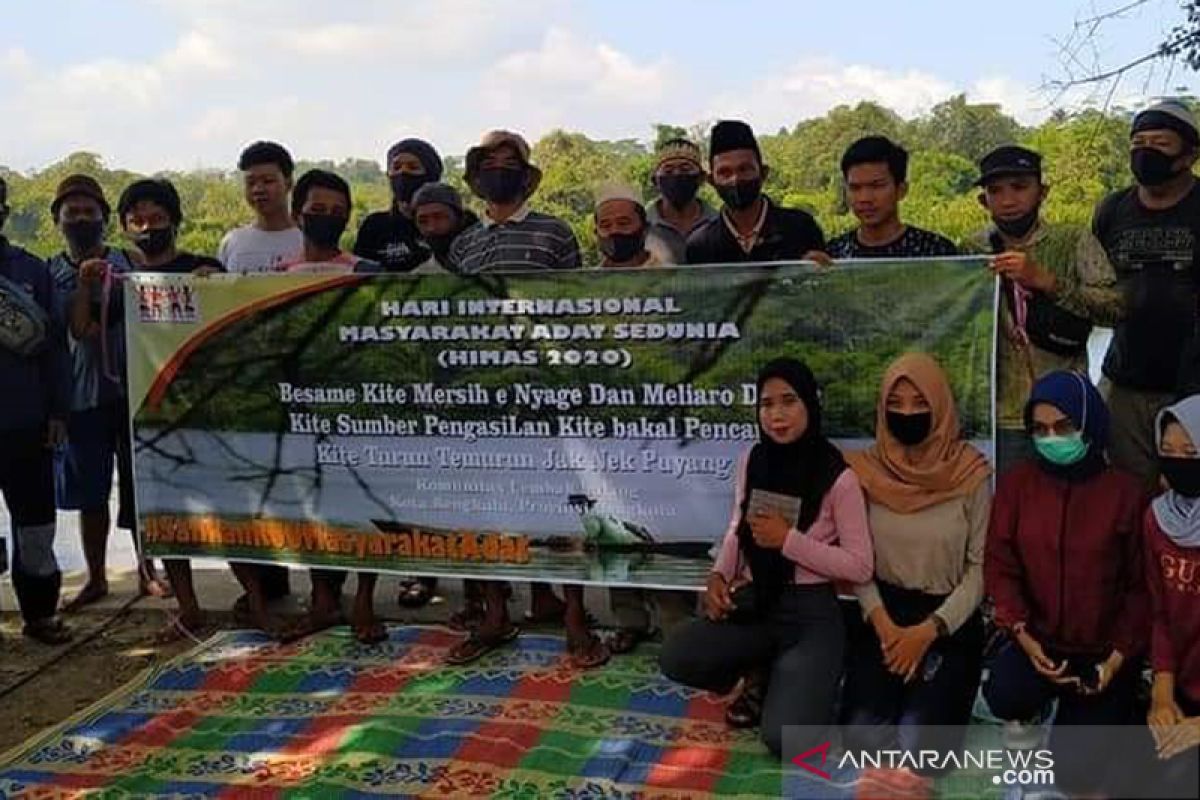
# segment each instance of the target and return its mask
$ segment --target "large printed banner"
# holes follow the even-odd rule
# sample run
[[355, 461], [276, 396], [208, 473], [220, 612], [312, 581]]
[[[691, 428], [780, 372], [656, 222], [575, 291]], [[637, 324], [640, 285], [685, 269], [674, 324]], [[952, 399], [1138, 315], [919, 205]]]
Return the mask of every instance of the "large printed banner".
[[994, 282], [979, 258], [843, 264], [825, 271], [806, 265], [732, 266], [485, 276], [137, 276], [127, 285], [126, 308], [138, 507], [146, 553], [157, 556], [202, 556], [431, 575], [534, 578], [556, 582], [661, 587], [700, 587], [730, 517], [737, 460], [756, 440], [754, 378], [770, 358], [791, 354], [808, 361], [825, 387], [825, 430], [851, 448], [872, 438], [878, 385], [884, 366], [906, 349], [935, 353], [950, 374], [969, 438], [991, 441]]

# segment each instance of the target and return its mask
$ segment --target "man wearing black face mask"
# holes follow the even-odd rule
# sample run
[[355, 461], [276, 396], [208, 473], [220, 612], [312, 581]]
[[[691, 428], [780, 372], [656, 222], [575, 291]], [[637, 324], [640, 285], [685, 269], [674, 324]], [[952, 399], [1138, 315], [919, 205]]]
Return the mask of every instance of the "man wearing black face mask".
[[698, 197], [698, 192], [705, 179], [700, 148], [688, 139], [676, 138], [666, 142], [658, 149], [653, 180], [660, 193], [646, 211], [650, 227], [650, 249], [667, 263], [685, 264], [687, 238], [697, 229], [718, 217], [717, 211]]
[[435, 148], [423, 139], [409, 138], [396, 143], [386, 153], [386, 167], [392, 194], [392, 206], [388, 211], [372, 213], [364, 219], [359, 229], [354, 248], [355, 255], [379, 263], [386, 272], [409, 272], [428, 261], [430, 250], [422, 245], [412, 218], [412, 201], [416, 193], [422, 186], [440, 180], [443, 172], [443, 162]]
[[357, 272], [373, 273], [382, 271], [379, 263], [341, 251], [340, 241], [349, 221], [351, 206], [351, 196], [349, 184], [337, 174], [321, 169], [311, 169], [297, 181], [292, 197], [292, 214], [304, 237], [304, 251], [300, 258], [283, 266], [284, 271], [295, 272], [346, 273]]
[[[182, 274], [190, 273], [202, 276], [225, 270], [217, 259], [179, 251], [176, 243], [178, 232], [183, 220], [180, 198], [174, 186], [167, 179], [141, 179], [126, 188], [118, 200], [118, 216], [124, 233], [140, 254], [139, 271]], [[81, 267], [81, 280], [98, 280], [100, 275]]]
[[1181, 101], [1165, 100], [1137, 114], [1132, 124], [1130, 165], [1137, 184], [1108, 196], [1097, 208], [1092, 228], [1107, 251], [1128, 304], [1127, 316], [1116, 328], [1105, 362], [1103, 388], [1114, 418], [1110, 455], [1114, 464], [1142, 478], [1148, 486], [1157, 488], [1158, 471], [1153, 424], [1159, 410], [1172, 400], [1179, 380], [1182, 356], [1194, 337], [1197, 320], [1197, 231], [1200, 227], [1200, 187], [1191, 171], [1200, 153], [1200, 137], [1192, 112]]
[[532, 210], [528, 202], [542, 180], [542, 171], [531, 163], [531, 150], [523, 137], [510, 131], [497, 130], [487, 133], [479, 145], [470, 149], [466, 157], [466, 181], [474, 193], [487, 203], [484, 218], [463, 232], [451, 246], [450, 263], [455, 271], [465, 274], [500, 271], [551, 269], [579, 269], [581, 264], [578, 242], [570, 226], [558, 218]]
[[[72, 343], [73, 386], [67, 445], [55, 453], [57, 508], [79, 512], [83, 546], [89, 577], [83, 589], [63, 607], [71, 613], [107, 595], [106, 552], [111, 521], [109, 509], [114, 461], [117, 467], [120, 502], [116, 527], [135, 531], [132, 467], [124, 376], [125, 348], [123, 301], [120, 289], [112, 292], [106, 309], [101, 307], [101, 284], [91, 276], [97, 271], [121, 275], [137, 269], [137, 261], [131, 252], [105, 246], [104, 235], [111, 211], [99, 183], [86, 175], [72, 175], [61, 182], [49, 210], [66, 242], [66, 249], [50, 260], [49, 267], [62, 296], [68, 299], [68, 328]], [[142, 594], [162, 595], [166, 589], [156, 578], [152, 561], [141, 562], [140, 587]]]
[[[118, 200], [118, 217], [124, 233], [140, 254], [138, 271], [179, 274], [191, 274], [201, 277], [225, 270], [217, 259], [178, 250], [176, 240], [183, 219], [180, 198], [174, 186], [167, 179], [141, 179], [128, 186]], [[176, 619], [163, 634], [177, 637], [204, 627], [205, 619], [194, 589], [190, 564], [187, 559], [164, 559], [164, 564], [180, 611]], [[90, 260], [80, 267], [81, 284], [91, 285], [103, 279], [104, 262]]]
[[763, 162], [758, 144], [751, 127], [742, 121], [726, 120], [716, 123], [711, 133], [709, 153], [712, 182], [724, 203], [720, 216], [695, 231], [688, 239], [686, 261], [690, 264], [785, 261], [806, 259], [827, 265], [833, 262], [824, 251], [824, 235], [812, 216], [804, 211], [781, 208], [761, 192], [770, 170]]
[[478, 221], [478, 217], [470, 210], [463, 207], [461, 196], [453, 187], [443, 183], [432, 183], [423, 185], [414, 195], [412, 203], [413, 219], [422, 238], [432, 251], [432, 257], [413, 271], [419, 273], [434, 273], [449, 270], [449, 252], [453, 243], [462, 232]]
[[1024, 406], [1035, 381], [1050, 372], [1065, 370], [1088, 373], [1087, 341], [1093, 324], [1110, 326], [1120, 320], [1124, 306], [1112, 266], [1098, 240], [1085, 229], [1045, 222], [1039, 214], [1050, 188], [1042, 180], [1042, 158], [1037, 152], [1010, 144], [995, 149], [980, 160], [979, 201], [990, 215], [993, 224], [965, 244], [964, 251], [992, 255], [991, 270], [1002, 279], [1002, 303], [998, 319], [997, 360], [997, 465], [999, 473], [1033, 455], [1024, 420]]
[[600, 267], [607, 268], [661, 266], [664, 262], [647, 248], [647, 213], [636, 193], [628, 186], [612, 184], [604, 186], [598, 191], [594, 219], [599, 251], [602, 257]]

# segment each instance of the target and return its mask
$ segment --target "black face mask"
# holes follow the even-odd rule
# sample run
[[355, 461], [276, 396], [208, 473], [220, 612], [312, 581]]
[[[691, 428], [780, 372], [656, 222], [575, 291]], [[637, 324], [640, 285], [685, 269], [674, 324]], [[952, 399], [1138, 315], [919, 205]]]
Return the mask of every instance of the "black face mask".
[[739, 180], [732, 184], [717, 185], [717, 191], [725, 205], [734, 210], [744, 210], [752, 206], [761, 195], [763, 183], [762, 177], [745, 180]]
[[173, 244], [175, 236], [175, 231], [173, 227], [159, 228], [148, 229], [130, 237], [134, 245], [146, 256], [150, 258], [155, 258], [168, 251]]
[[302, 229], [305, 237], [316, 246], [325, 249], [336, 249], [347, 224], [348, 220], [343, 217], [321, 214], [302, 214]]
[[1174, 162], [1178, 156], [1170, 156], [1155, 148], [1147, 147], [1137, 147], [1132, 150], [1130, 156], [1131, 171], [1140, 185], [1153, 187], [1162, 185], [1168, 182], [1179, 174], [1179, 170], [1174, 169]]
[[477, 189], [484, 200], [495, 203], [509, 203], [519, 198], [526, 184], [526, 171], [522, 169], [494, 168], [481, 169], [476, 178]]
[[677, 209], [684, 209], [696, 196], [700, 186], [701, 176], [697, 174], [664, 174], [657, 177], [657, 185], [662, 195], [670, 205]]
[[1174, 491], [1181, 495], [1191, 498], [1200, 497], [1200, 458], [1183, 458], [1161, 456], [1160, 461], [1160, 468], [1167, 482]]
[[994, 220], [996, 227], [1008, 237], [1019, 240], [1024, 238], [1037, 224], [1039, 216], [1039, 208], [1035, 209], [1020, 217], [1012, 220]]
[[644, 252], [646, 235], [644, 230], [634, 234], [618, 233], [599, 237], [599, 249], [611, 262], [621, 263], [631, 261], [639, 255]]
[[103, 220], [77, 220], [62, 223], [63, 234], [73, 252], [82, 253], [87, 253], [98, 247], [102, 240], [105, 226]]
[[444, 234], [440, 235], [423, 237], [425, 241], [429, 246], [439, 263], [443, 262], [445, 258], [448, 254], [455, 238], [455, 234]]
[[422, 174], [400, 173], [389, 176], [389, 180], [393, 196], [396, 201], [408, 204], [419, 188], [429, 182], [428, 176]]
[[890, 411], [886, 411], [886, 417], [887, 427], [896, 440], [905, 446], [910, 447], [918, 445], [927, 439], [932, 429], [932, 412], [923, 412], [912, 414], [906, 414]]

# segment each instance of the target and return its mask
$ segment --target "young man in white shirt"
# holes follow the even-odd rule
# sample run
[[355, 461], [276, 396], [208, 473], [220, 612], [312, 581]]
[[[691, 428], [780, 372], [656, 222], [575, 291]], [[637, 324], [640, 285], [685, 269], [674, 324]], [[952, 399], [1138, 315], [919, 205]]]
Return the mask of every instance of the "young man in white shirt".
[[274, 142], [258, 141], [248, 146], [239, 157], [238, 167], [242, 174], [246, 202], [255, 214], [254, 222], [228, 232], [219, 244], [218, 259], [227, 271], [235, 273], [253, 273], [277, 271], [283, 263], [297, 259], [303, 252], [303, 237], [290, 212], [289, 195], [293, 185], [294, 162], [288, 150]]

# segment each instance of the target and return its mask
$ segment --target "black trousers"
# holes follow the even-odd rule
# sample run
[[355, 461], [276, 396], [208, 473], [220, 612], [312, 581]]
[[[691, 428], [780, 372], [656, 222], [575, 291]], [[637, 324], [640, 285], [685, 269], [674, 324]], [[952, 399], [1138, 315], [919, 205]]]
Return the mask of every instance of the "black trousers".
[[[847, 744], [857, 749], [954, 750], [961, 746], [980, 682], [984, 644], [984, 629], [981, 615], [978, 611], [952, 634], [938, 639], [930, 646], [913, 680], [908, 683], [888, 670], [884, 661], [881, 644], [874, 628], [859, 615], [851, 624], [849, 647], [851, 652], [844, 691], [843, 714]], [[922, 622], [941, 605], [946, 597], [877, 583], [885, 607], [896, 624], [907, 627]]]
[[763, 742], [775, 754], [782, 753], [785, 726], [806, 726], [811, 730], [811, 743], [798, 735], [793, 745], [803, 750], [819, 743], [820, 730], [833, 722], [838, 685], [843, 671], [844, 632], [842, 616], [833, 587], [829, 584], [790, 586], [769, 615], [752, 622], [714, 622], [702, 618], [679, 624], [666, 639], [659, 661], [664, 675], [681, 684], [716, 692], [730, 691], [742, 675], [757, 668], [766, 668], [769, 674], [760, 729]]
[[[1055, 755], [1056, 780], [1060, 787], [1074, 793], [1094, 793], [1123, 779], [1114, 771], [1123, 769], [1125, 756], [1120, 747], [1105, 736], [1103, 727], [1144, 725], [1145, 717], [1138, 705], [1137, 696], [1141, 666], [1140, 660], [1127, 661], [1102, 695], [1087, 695], [1052, 683], [1037, 672], [1021, 647], [1014, 641], [1008, 641], [992, 663], [983, 694], [993, 713], [999, 718], [1012, 721], [1022, 721], [1032, 719], [1054, 698], [1058, 703], [1049, 744]], [[1047, 649], [1047, 656], [1057, 661], [1064, 655]]]
[[53, 453], [45, 444], [45, 432], [38, 430], [0, 431], [0, 490], [12, 522], [12, 581], [22, 615], [27, 623], [51, 618], [56, 614], [61, 588], [61, 575], [53, 549], [56, 525]]

